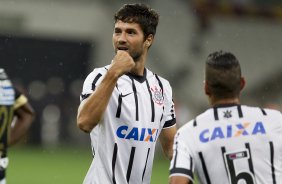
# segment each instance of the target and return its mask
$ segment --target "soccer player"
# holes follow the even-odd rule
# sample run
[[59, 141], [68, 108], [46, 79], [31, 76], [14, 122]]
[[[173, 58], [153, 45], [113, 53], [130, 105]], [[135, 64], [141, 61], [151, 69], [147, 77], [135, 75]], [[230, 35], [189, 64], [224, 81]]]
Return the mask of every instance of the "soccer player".
[[150, 182], [155, 147], [157, 139], [160, 138], [161, 145], [166, 156], [171, 159], [172, 155], [172, 149], [174, 136], [176, 132], [176, 124], [174, 104], [172, 98], [172, 90], [168, 81], [149, 70], [145, 66], [149, 48], [153, 43], [156, 30], [158, 24], [159, 16], [154, 10], [143, 4], [126, 4], [114, 15], [114, 28], [112, 40], [114, 49], [116, 54], [109, 65], [101, 68], [96, 68], [89, 74], [84, 83], [81, 98], [81, 103], [78, 109], [77, 122], [79, 128], [84, 131], [90, 134], [94, 159], [84, 180], [84, 184], [121, 184], [130, 183], [139, 184], [143, 183], [149, 184]]
[[175, 137], [173, 158], [170, 165], [170, 184], [183, 184], [194, 183], [196, 174], [201, 184], [275, 184], [281, 183], [282, 179], [282, 117], [279, 111], [257, 107], [252, 107], [240, 104], [239, 96], [241, 91], [245, 85], [245, 81], [241, 74], [240, 64], [235, 56], [231, 52], [217, 51], [209, 55], [206, 62], [205, 73], [204, 91], [208, 97], [211, 107], [207, 110], [180, 128]]
[[12, 84], [5, 72], [3, 68], [0, 68], [0, 184], [6, 184], [5, 171], [8, 165], [8, 155], [7, 153], [8, 147], [16, 143], [21, 140], [21, 138], [25, 135], [31, 124], [34, 118], [34, 114], [35, 114], [33, 109], [29, 103], [27, 98], [12, 86]]

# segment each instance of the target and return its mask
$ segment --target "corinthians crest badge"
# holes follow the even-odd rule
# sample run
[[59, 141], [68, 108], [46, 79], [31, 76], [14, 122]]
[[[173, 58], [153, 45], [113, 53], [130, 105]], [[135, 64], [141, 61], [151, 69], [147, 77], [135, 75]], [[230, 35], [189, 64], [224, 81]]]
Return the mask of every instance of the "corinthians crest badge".
[[159, 105], [162, 105], [164, 101], [164, 98], [162, 93], [162, 89], [158, 89], [157, 86], [153, 86], [155, 87], [151, 87], [150, 89], [152, 93], [152, 98], [155, 103]]

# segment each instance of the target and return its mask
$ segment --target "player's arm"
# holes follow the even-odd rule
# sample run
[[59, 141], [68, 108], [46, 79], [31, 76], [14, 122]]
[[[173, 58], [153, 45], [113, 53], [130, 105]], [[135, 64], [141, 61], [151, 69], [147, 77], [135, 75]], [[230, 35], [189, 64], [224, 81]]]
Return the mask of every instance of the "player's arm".
[[191, 183], [192, 184], [192, 182], [190, 182], [189, 178], [182, 176], [171, 176], [169, 182], [169, 184], [190, 184]]
[[86, 99], [82, 101], [78, 109], [77, 120], [77, 124], [79, 128], [85, 132], [91, 132], [94, 127], [100, 122], [108, 104], [111, 96], [116, 84], [119, 77], [125, 73], [129, 72], [135, 65], [135, 64], [131, 56], [127, 52], [123, 51], [118, 51], [112, 62], [111, 66], [100, 84], [94, 92]]
[[162, 130], [160, 134], [160, 142], [164, 153], [166, 157], [170, 160], [172, 159], [173, 153], [173, 147], [174, 137], [176, 133], [177, 129], [176, 126], [171, 126], [173, 127], [167, 128]]
[[16, 143], [21, 140], [21, 139], [27, 132], [31, 124], [34, 119], [35, 115], [35, 113], [32, 107], [25, 96], [24, 95], [20, 95], [16, 100], [16, 103], [14, 107], [15, 122], [11, 128], [10, 136], [9, 138], [8, 145], [12, 145]]

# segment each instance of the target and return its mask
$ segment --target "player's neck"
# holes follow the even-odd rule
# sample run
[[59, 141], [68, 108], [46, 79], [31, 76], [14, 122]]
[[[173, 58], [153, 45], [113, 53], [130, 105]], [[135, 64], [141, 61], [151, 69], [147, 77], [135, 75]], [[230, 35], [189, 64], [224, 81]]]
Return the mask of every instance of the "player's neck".
[[210, 99], [210, 104], [212, 107], [221, 105], [232, 104], [240, 104], [240, 102], [239, 98], [231, 98], [229, 99]]
[[142, 55], [137, 62], [136, 60], [135, 63], [135, 67], [129, 72], [132, 74], [139, 76], [143, 76], [145, 67], [146, 60], [144, 56]]

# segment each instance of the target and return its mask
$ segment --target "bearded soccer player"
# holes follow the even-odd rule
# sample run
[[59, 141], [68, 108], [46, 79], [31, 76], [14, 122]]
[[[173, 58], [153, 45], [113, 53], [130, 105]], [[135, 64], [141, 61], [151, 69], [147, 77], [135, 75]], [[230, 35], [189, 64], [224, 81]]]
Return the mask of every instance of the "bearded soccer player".
[[240, 93], [245, 85], [245, 81], [241, 74], [240, 64], [236, 57], [230, 52], [219, 51], [210, 54], [206, 60], [204, 90], [210, 102], [211, 108], [202, 113], [179, 129], [175, 137], [173, 158], [170, 167], [170, 184], [183, 184], [194, 183], [196, 174], [201, 184], [276, 184], [281, 183], [282, 179], [282, 116], [279, 111], [257, 107], [253, 107], [240, 104]]
[[172, 148], [174, 136], [176, 132], [176, 125], [174, 104], [172, 98], [172, 90], [168, 81], [154, 73], [145, 67], [149, 48], [153, 43], [156, 30], [158, 24], [159, 16], [154, 10], [143, 4], [126, 4], [115, 14], [114, 19], [115, 22], [112, 40], [114, 48], [116, 54], [108, 66], [100, 68], [96, 68], [89, 74], [84, 83], [81, 98], [81, 103], [78, 110], [77, 123], [79, 128], [90, 134], [94, 159], [84, 180], [84, 184], [123, 184], [128, 183], [141, 184], [149, 184], [151, 176], [155, 147], [158, 137], [165, 154], [169, 159], [172, 157]]
[[20, 141], [25, 134], [28, 130], [34, 118], [34, 111], [29, 103], [27, 98], [17, 90], [13, 86], [10, 80], [5, 72], [3, 68], [0, 68], [0, 184], [6, 184], [6, 169], [8, 166], [8, 147]]

